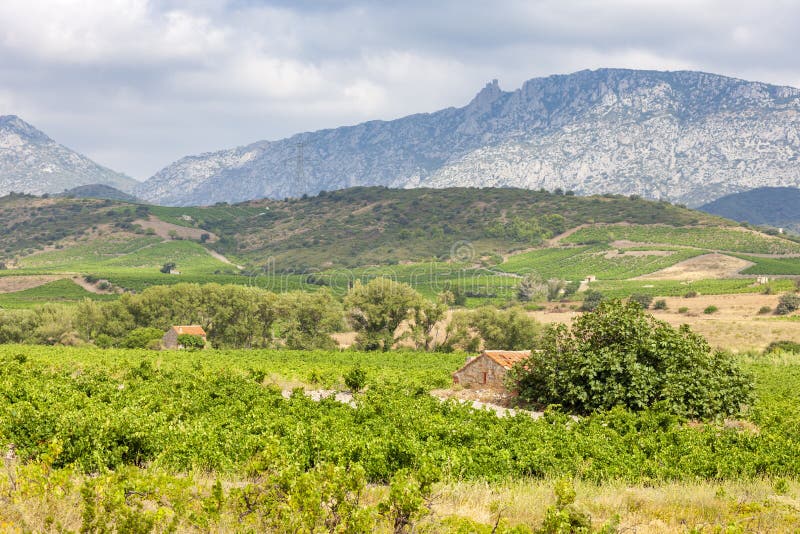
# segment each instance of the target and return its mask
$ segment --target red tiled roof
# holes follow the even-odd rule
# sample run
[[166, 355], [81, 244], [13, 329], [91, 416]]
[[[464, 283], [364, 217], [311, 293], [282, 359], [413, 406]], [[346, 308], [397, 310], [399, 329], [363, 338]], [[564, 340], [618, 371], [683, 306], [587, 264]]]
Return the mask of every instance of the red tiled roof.
[[529, 358], [531, 354], [530, 350], [515, 351], [501, 350], [484, 350], [482, 353], [503, 367], [509, 369], [519, 362]]
[[176, 331], [179, 336], [185, 334], [205, 337], [206, 333], [201, 326], [193, 325], [187, 326], [173, 326], [172, 329]]

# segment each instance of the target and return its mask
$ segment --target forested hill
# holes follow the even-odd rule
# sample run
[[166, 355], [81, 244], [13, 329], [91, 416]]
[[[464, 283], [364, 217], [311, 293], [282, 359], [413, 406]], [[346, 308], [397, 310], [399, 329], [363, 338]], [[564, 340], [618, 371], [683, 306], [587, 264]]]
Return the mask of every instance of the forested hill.
[[7, 229], [0, 238], [1, 261], [36, 252], [43, 247], [60, 248], [119, 239], [119, 233], [144, 233], [142, 222], [151, 220], [195, 229], [195, 237], [203, 230], [213, 236], [206, 245], [251, 266], [261, 266], [272, 257], [278, 270], [359, 266], [434, 259], [474, 261], [514, 251], [543, 245], [548, 239], [583, 224], [604, 223], [664, 224], [673, 226], [734, 224], [721, 218], [666, 203], [616, 195], [587, 197], [521, 189], [463, 188], [406, 190], [369, 187], [343, 190], [300, 199], [252, 201], [244, 204], [178, 208], [142, 205], [110, 200], [47, 198], [17, 195], [0, 198], [0, 224]]
[[[323, 193], [315, 197], [284, 201], [259, 201], [240, 205], [250, 208], [263, 208], [256, 214], [218, 222], [210, 218], [198, 223], [222, 235], [232, 237], [232, 243], [222, 239], [219, 246], [257, 261], [273, 257], [279, 265], [301, 268], [335, 266], [356, 266], [401, 261], [435, 259], [478, 259], [482, 256], [542, 245], [544, 241], [580, 224], [623, 222], [642, 224], [658, 223], [679, 226], [699, 224], [731, 224], [722, 219], [669, 204], [613, 195], [589, 197], [529, 190], [497, 188], [391, 189], [379, 187], [366, 187]], [[203, 217], [202, 210], [191, 214], [195, 218]]]
[[789, 228], [795, 232], [800, 232], [800, 189], [793, 187], [764, 187], [730, 195], [723, 197], [701, 207], [700, 210], [739, 221], [744, 221], [754, 224]]

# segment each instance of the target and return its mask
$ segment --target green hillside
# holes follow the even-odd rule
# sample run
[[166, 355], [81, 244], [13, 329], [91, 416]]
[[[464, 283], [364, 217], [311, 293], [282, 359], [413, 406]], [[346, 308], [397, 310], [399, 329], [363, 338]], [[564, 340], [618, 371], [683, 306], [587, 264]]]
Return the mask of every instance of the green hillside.
[[[470, 304], [514, 298], [520, 277], [533, 273], [544, 279], [580, 280], [592, 274], [601, 284], [619, 283], [605, 288], [615, 295], [642, 284], [625, 281], [713, 251], [740, 256], [757, 264], [741, 274], [788, 275], [800, 272], [790, 255], [800, 254], [800, 243], [790, 239], [756, 232], [724, 219], [666, 203], [614, 195], [586, 197], [516, 189], [473, 189], [469, 188], [396, 190], [375, 187], [350, 189], [308, 198], [184, 208], [151, 206], [108, 200], [68, 198], [42, 198], [15, 194], [0, 199], [0, 223], [8, 230], [0, 235], [0, 268], [4, 276], [52, 273], [79, 275], [106, 280], [118, 289], [139, 291], [149, 286], [187, 282], [213, 282], [256, 286], [278, 291], [327, 287], [342, 295], [354, 280], [384, 276], [408, 283], [430, 297], [447, 290], [462, 289]], [[747, 279], [731, 284], [709, 282], [708, 292], [746, 291]], [[646, 289], [677, 295], [686, 290], [679, 282], [663, 281]], [[161, 273], [164, 264], [172, 264], [179, 275]], [[752, 255], [771, 254], [770, 259]]]

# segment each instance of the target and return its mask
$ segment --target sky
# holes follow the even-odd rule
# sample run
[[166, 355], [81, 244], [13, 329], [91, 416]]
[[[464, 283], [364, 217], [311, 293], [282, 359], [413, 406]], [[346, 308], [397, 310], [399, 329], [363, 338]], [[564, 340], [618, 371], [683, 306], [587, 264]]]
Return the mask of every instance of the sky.
[[58, 141], [115, 170], [143, 180], [183, 156], [285, 137], [302, 132], [465, 105], [489, 80], [498, 79], [503, 90], [514, 90], [529, 78], [606, 67], [670, 70], [691, 69], [800, 88], [800, 31], [800, 0], [493, 0], [389, 1], [299, 0], [0, 0], [0, 115], [17, 114]]

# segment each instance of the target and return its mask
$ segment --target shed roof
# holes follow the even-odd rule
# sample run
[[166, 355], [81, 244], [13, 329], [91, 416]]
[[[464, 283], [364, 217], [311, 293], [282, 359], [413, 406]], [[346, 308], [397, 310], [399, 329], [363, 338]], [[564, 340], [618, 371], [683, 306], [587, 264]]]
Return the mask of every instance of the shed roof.
[[171, 329], [176, 331], [179, 336], [185, 334], [205, 337], [206, 333], [202, 327], [198, 325], [189, 325], [187, 326], [173, 326]]
[[485, 355], [506, 369], [510, 369], [516, 364], [530, 357], [532, 351], [528, 350], [515, 351], [501, 350], [485, 350], [480, 354]]

